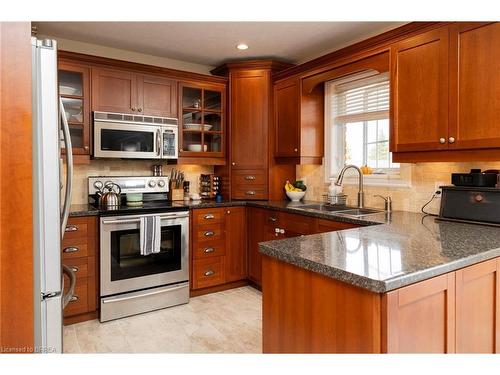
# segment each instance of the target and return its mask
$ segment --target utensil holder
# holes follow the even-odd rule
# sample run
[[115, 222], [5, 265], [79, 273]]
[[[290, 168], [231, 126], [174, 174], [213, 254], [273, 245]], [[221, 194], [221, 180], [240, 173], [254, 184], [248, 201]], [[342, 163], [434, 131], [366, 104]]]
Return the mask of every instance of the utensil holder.
[[173, 201], [180, 201], [184, 200], [184, 189], [182, 188], [171, 188], [169, 192], [169, 199]]

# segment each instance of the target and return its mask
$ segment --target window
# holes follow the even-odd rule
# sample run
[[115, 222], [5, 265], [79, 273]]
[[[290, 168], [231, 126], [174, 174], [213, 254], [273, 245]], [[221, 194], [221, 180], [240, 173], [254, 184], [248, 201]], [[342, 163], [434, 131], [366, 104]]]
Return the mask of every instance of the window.
[[374, 175], [380, 177], [399, 174], [399, 164], [392, 162], [392, 156], [389, 150], [389, 81], [388, 74], [374, 74], [369, 71], [326, 83], [326, 99], [326, 158], [327, 178], [337, 175], [345, 164], [353, 164], [360, 167], [365, 166], [372, 168]]

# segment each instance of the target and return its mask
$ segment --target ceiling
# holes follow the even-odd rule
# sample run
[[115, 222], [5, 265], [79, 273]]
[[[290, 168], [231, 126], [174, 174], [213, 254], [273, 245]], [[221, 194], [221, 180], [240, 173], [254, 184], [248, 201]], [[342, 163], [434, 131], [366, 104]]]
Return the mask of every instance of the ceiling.
[[[216, 66], [228, 60], [256, 58], [275, 58], [294, 63], [301, 63], [366, 38], [399, 26], [404, 22], [33, 22], [38, 28], [39, 34], [84, 42], [194, 63], [212, 66]], [[234, 47], [241, 42], [248, 44], [250, 49], [240, 52]]]

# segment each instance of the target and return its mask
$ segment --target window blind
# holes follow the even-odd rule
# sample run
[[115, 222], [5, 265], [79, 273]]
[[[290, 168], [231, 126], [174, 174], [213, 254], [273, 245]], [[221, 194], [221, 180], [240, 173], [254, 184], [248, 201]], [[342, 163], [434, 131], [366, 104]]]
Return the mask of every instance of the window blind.
[[358, 79], [347, 81], [344, 78], [342, 82], [335, 83], [335, 81], [329, 82], [333, 90], [333, 107], [334, 123], [339, 124], [351, 122], [357, 122], [387, 118], [389, 117], [389, 80], [388, 73], [384, 73], [366, 78]]

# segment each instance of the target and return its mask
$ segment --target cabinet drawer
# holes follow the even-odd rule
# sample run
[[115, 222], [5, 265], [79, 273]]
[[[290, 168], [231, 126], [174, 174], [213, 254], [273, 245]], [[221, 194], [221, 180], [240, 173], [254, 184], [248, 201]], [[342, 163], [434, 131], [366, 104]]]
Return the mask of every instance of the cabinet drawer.
[[197, 209], [193, 210], [193, 224], [195, 228], [201, 225], [207, 224], [211, 224], [220, 223], [223, 221], [223, 209], [219, 208], [215, 208], [211, 209]]
[[78, 279], [79, 278], [95, 275], [95, 257], [84, 257], [82, 258], [78, 258], [64, 259], [62, 263], [72, 269]]
[[[64, 316], [69, 316], [83, 313], [88, 312], [88, 300], [89, 294], [88, 288], [87, 277], [82, 279], [77, 279], [75, 290], [72, 300], [68, 304], [64, 310]], [[65, 280], [65, 289], [68, 287], [69, 281], [66, 277]]]
[[264, 186], [267, 185], [267, 175], [266, 171], [262, 170], [232, 170], [232, 185], [249, 186], [260, 185]]
[[89, 235], [89, 225], [87, 217], [78, 217], [76, 218], [70, 218], [67, 223], [64, 235], [64, 240], [70, 240], [80, 238], [87, 238]]
[[210, 225], [206, 225], [195, 227], [193, 233], [193, 238], [195, 245], [199, 242], [202, 243], [209, 242], [218, 241], [224, 238], [223, 225], [221, 224], [212, 224]]
[[355, 228], [359, 227], [359, 225], [353, 224], [352, 223], [340, 222], [324, 219], [318, 219], [317, 226], [317, 231], [318, 233], [348, 229]]
[[74, 258], [87, 257], [88, 253], [88, 245], [85, 239], [81, 239], [80, 241], [74, 241], [63, 239], [62, 254], [62, 260], [70, 259]]
[[216, 257], [204, 259], [195, 259], [193, 263], [193, 288], [196, 289], [208, 287], [217, 285], [225, 283], [225, 274], [224, 257], [222, 256], [220, 257]]
[[267, 185], [255, 185], [251, 186], [239, 185], [233, 185], [232, 194], [233, 198], [238, 199], [256, 200], [261, 199], [267, 199], [268, 196], [267, 191]]
[[203, 259], [220, 256], [225, 255], [225, 241], [221, 240], [222, 241], [215, 241], [205, 242], [201, 244], [196, 243], [193, 247], [193, 255], [194, 259]]

